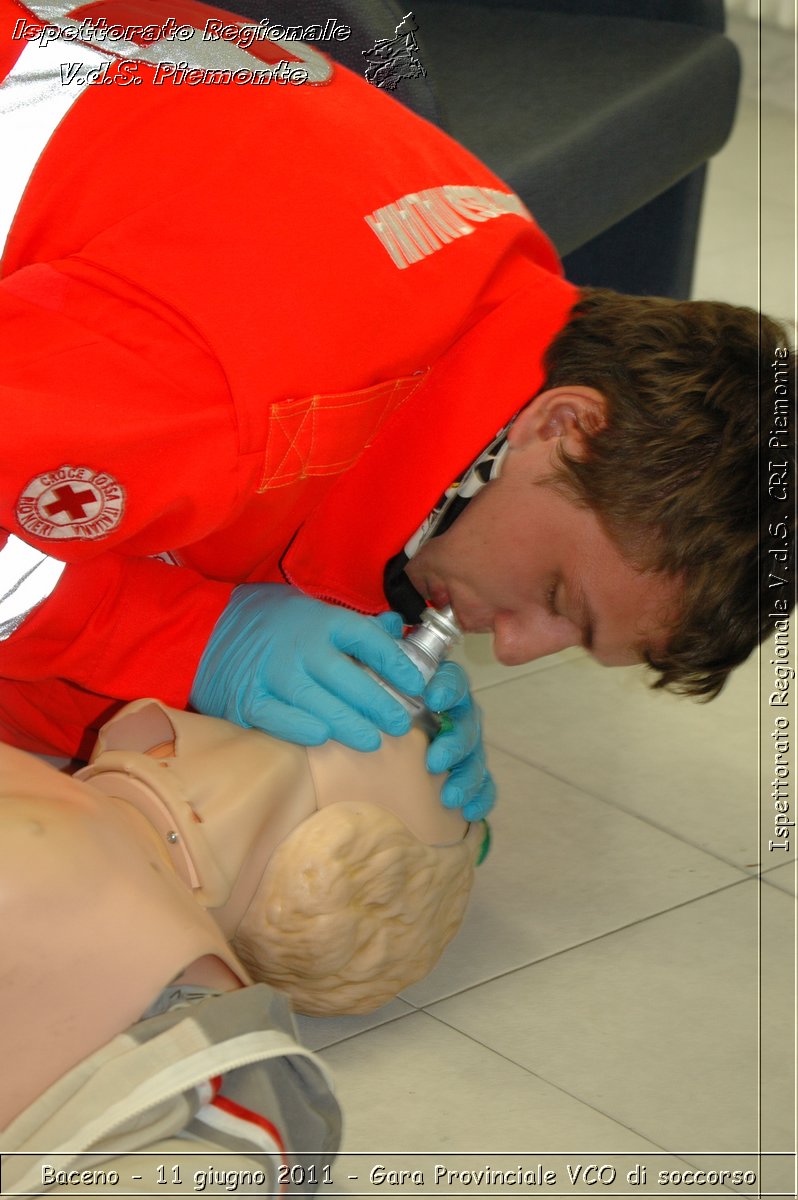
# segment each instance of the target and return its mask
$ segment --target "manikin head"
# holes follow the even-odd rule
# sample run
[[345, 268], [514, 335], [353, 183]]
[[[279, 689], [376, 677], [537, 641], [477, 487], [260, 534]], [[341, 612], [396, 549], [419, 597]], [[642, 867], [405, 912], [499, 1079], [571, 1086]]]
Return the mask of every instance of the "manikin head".
[[253, 977], [286, 991], [299, 1011], [312, 1014], [359, 1013], [378, 1007], [429, 971], [461, 923], [484, 830], [439, 803], [440, 782], [429, 775], [424, 764], [425, 737], [416, 729], [403, 738], [385, 737], [379, 751], [362, 755], [334, 743], [312, 748], [300, 747], [212, 718], [170, 710], [151, 700], [129, 705], [102, 729], [90, 765], [76, 776], [86, 784], [132, 804], [156, 830], [177, 874], [214, 918]]

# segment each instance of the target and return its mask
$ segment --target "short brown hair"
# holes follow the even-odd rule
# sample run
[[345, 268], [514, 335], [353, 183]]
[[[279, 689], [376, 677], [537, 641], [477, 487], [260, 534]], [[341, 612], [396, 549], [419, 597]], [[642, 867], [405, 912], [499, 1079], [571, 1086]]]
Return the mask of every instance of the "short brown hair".
[[[546, 386], [594, 386], [607, 399], [607, 426], [585, 437], [585, 458], [576, 459], [560, 452], [562, 466], [553, 482], [577, 502], [593, 510], [628, 561], [641, 569], [684, 579], [683, 606], [664, 653], [647, 661], [660, 674], [654, 686], [711, 698], [721, 690], [732, 668], [742, 662], [772, 628], [767, 590], [770, 566], [763, 534], [775, 520], [786, 522], [788, 533], [779, 544], [791, 549], [794, 532], [794, 423], [792, 415], [794, 360], [784, 328], [756, 311], [724, 303], [627, 296], [603, 290], [585, 288], [567, 325], [548, 350]], [[775, 458], [785, 466], [787, 502], [768, 495], [768, 465]], [[786, 428], [774, 429], [774, 398], [788, 396]], [[787, 585], [792, 596], [792, 563]]]

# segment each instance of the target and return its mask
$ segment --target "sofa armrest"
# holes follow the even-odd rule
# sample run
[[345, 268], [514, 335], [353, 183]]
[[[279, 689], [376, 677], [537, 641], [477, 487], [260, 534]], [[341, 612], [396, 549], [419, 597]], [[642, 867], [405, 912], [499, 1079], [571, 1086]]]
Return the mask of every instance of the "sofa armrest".
[[[723, 32], [725, 28], [724, 0], [502, 0], [503, 7], [515, 7], [535, 11], [561, 14], [645, 19], [696, 26], [715, 32]], [[491, 0], [454, 0], [454, 2], [468, 7], [481, 6], [488, 8], [492, 7]]]

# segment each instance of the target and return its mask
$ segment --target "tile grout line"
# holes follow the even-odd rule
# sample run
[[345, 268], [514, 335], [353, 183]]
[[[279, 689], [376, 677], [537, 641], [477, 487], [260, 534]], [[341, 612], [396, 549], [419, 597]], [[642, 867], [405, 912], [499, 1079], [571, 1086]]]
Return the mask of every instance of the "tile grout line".
[[735, 888], [759, 882], [755, 877], [745, 877], [708, 892], [680, 902], [660, 911], [641, 917], [560, 949], [467, 986], [425, 1004], [417, 1006], [411, 1001], [402, 998], [404, 1003], [410, 1004], [415, 1011], [428, 1012], [430, 1007], [462, 996], [481, 987], [506, 979], [531, 967], [535, 967], [623, 932]]
[[[759, 878], [765, 875], [768, 871], [751, 872], [710, 849], [700, 845], [679, 833], [650, 819], [614, 800], [586, 788], [582, 785], [566, 778], [547, 767], [523, 757], [522, 753], [509, 750], [486, 737], [485, 745], [542, 774], [560, 784], [579, 793], [583, 796], [598, 801], [614, 811], [619, 812], [656, 830], [734, 870], [738, 871], [746, 878]], [[783, 866], [787, 864], [781, 863], [777, 866]]]
[[513, 1067], [536, 1079], [577, 1103], [655, 1147], [655, 1151], [640, 1151], [641, 1154], [659, 1152], [670, 1155], [678, 1161], [691, 1165], [688, 1160], [668, 1149], [643, 1132], [629, 1125], [624, 1121], [599, 1108], [595, 1104], [537, 1071], [511, 1058], [505, 1053], [482, 1041], [477, 1037], [452, 1024], [444, 1018], [422, 1009], [420, 1011], [445, 1027]]

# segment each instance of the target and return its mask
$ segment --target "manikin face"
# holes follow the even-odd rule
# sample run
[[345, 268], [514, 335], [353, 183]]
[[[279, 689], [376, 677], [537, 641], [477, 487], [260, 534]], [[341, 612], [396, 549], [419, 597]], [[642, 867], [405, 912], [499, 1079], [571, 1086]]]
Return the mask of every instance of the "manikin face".
[[508, 436], [509, 448], [499, 477], [483, 488], [448, 531], [426, 543], [408, 565], [407, 573], [417, 590], [436, 607], [452, 604], [460, 626], [467, 632], [492, 632], [495, 658], [507, 665], [519, 664], [582, 644], [604, 666], [628, 665], [643, 661], [645, 650], [663, 650], [671, 623], [678, 613], [680, 583], [672, 578], [636, 570], [625, 561], [592, 512], [578, 506], [546, 483], [556, 467], [555, 451], [560, 439], [571, 456], [578, 457], [584, 432], [599, 428], [604, 418], [601, 394], [587, 388], [558, 388], [542, 394], [519, 415]]

